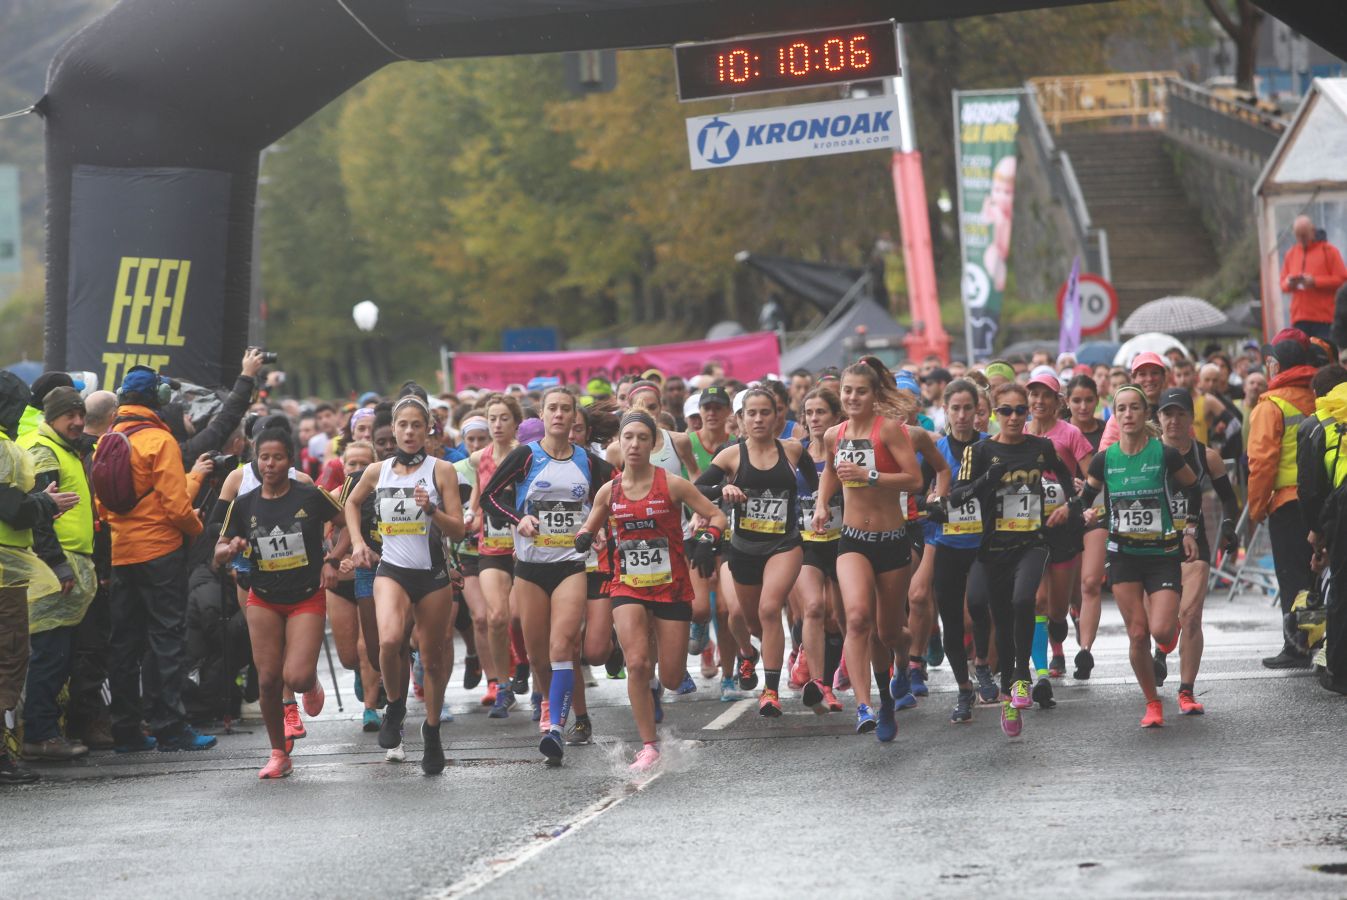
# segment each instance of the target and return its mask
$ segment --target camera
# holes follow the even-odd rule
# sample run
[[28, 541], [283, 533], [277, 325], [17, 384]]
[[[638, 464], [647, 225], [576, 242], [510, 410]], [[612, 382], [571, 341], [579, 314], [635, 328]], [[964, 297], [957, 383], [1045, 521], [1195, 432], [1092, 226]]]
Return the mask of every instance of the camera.
[[240, 457], [236, 455], [216, 454], [212, 454], [210, 458], [214, 468], [214, 474], [222, 477], [237, 468], [240, 462]]
[[278, 354], [275, 352], [267, 351], [261, 348], [251, 347], [250, 350], [258, 350], [262, 357], [262, 363], [265, 365], [274, 365], [278, 363]]

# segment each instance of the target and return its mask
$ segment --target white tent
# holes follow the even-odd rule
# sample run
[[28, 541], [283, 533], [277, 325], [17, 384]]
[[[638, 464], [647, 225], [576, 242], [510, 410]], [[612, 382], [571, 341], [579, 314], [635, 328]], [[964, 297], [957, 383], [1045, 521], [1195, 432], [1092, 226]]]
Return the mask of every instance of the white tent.
[[1290, 295], [1280, 292], [1281, 263], [1294, 242], [1291, 226], [1298, 215], [1309, 215], [1336, 248], [1347, 253], [1347, 78], [1316, 78], [1253, 188], [1257, 206], [1264, 331], [1268, 337], [1289, 324]]

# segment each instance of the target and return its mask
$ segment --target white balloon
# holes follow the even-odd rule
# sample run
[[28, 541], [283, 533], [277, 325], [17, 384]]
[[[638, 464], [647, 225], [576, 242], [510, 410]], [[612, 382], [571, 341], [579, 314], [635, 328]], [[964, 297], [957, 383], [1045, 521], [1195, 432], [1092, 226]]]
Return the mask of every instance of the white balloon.
[[352, 313], [355, 324], [362, 332], [370, 332], [377, 326], [379, 307], [372, 301], [366, 300], [358, 303], [353, 307]]

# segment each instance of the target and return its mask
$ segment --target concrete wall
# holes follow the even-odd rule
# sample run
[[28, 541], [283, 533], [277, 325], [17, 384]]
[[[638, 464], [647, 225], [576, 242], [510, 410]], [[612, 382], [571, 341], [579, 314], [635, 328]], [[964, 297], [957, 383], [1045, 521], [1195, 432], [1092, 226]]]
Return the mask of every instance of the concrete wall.
[[1238, 243], [1254, 231], [1256, 212], [1252, 191], [1258, 175], [1258, 170], [1199, 146], [1166, 135], [1165, 145], [1187, 198], [1201, 212], [1204, 224], [1217, 247], [1230, 247]]
[[1019, 164], [1017, 171], [1012, 249], [1010, 265], [1014, 273], [1016, 292], [1021, 299], [1041, 302], [1054, 300], [1060, 286], [1069, 274], [1072, 259], [1078, 254], [1087, 258], [1077, 238], [1065, 205], [1054, 197], [1045, 160], [1022, 127], [1018, 139]]

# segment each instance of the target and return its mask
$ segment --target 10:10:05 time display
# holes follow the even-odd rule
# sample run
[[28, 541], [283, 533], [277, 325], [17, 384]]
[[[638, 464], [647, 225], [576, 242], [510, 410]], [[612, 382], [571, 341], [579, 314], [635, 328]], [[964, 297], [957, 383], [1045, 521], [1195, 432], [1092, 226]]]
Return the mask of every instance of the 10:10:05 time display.
[[899, 74], [893, 23], [887, 22], [868, 25], [675, 46], [680, 100], [690, 100], [875, 79]]

